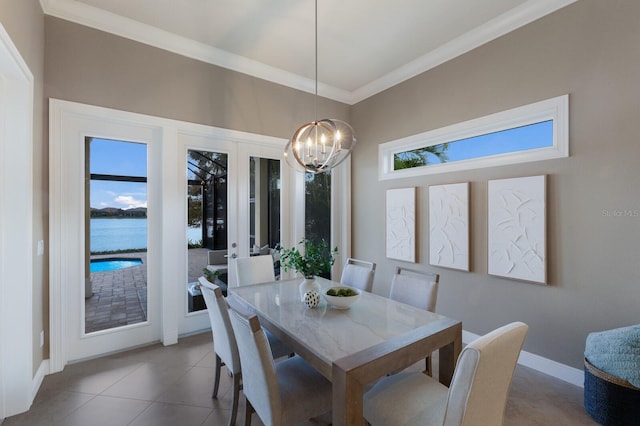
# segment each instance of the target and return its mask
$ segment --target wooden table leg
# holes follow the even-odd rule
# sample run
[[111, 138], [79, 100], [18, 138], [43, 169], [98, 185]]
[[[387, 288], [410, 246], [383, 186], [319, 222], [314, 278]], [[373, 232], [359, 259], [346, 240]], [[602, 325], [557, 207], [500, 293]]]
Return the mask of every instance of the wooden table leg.
[[453, 341], [447, 345], [440, 348], [439, 351], [439, 381], [446, 386], [450, 385], [453, 375], [458, 357], [462, 349], [462, 345], [461, 332], [459, 331], [453, 335]]
[[343, 371], [334, 364], [333, 367], [333, 376], [332, 389], [333, 393], [332, 410], [332, 423], [335, 426], [348, 425], [364, 425], [363, 410], [363, 385], [353, 377], [353, 373]]

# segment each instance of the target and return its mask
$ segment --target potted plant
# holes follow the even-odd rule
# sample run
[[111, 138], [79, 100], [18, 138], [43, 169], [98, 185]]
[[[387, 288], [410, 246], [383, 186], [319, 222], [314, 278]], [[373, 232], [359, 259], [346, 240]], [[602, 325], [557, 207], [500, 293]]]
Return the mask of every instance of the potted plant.
[[281, 267], [286, 271], [292, 269], [304, 276], [305, 280], [300, 285], [301, 300], [306, 292], [312, 290], [320, 290], [320, 285], [314, 280], [317, 275], [330, 273], [332, 267], [335, 261], [335, 258], [338, 253], [338, 247], [330, 249], [328, 242], [324, 239], [317, 243], [307, 239], [303, 239], [297, 244], [303, 248], [302, 252], [296, 247], [280, 250], [280, 259]]

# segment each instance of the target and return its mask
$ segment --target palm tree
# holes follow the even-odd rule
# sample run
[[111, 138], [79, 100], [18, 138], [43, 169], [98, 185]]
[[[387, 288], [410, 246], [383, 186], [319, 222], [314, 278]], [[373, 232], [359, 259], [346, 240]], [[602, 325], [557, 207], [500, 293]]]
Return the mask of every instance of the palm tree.
[[[394, 170], [398, 170], [423, 166], [436, 163], [444, 163], [448, 161], [448, 157], [447, 152], [449, 143], [444, 143], [442, 144], [434, 145], [417, 149], [410, 151], [401, 152], [394, 155]], [[430, 157], [435, 157], [436, 161], [430, 161]]]

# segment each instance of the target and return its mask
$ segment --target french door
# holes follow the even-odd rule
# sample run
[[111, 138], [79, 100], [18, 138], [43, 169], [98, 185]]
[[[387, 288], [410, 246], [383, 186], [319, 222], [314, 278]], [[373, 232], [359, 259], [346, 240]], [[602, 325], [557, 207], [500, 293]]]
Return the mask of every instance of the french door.
[[[208, 252], [226, 248], [228, 257], [249, 256], [254, 246], [267, 250], [279, 243], [289, 246], [298, 235], [299, 223], [288, 215], [290, 194], [294, 191], [292, 181], [304, 179], [287, 169], [281, 161], [285, 140], [238, 132], [51, 99], [50, 108], [50, 192], [51, 206], [50, 229], [50, 276], [51, 372], [61, 371], [68, 362], [159, 341], [167, 345], [176, 343], [179, 335], [209, 328], [209, 321], [193, 283], [208, 264]], [[133, 243], [118, 242], [114, 249], [95, 238], [106, 229], [115, 234], [107, 240], [133, 239], [135, 233], [143, 235]], [[235, 278], [231, 263], [225, 280], [231, 284]], [[91, 269], [112, 262], [106, 269]]]
[[183, 197], [186, 201], [182, 223], [186, 225], [186, 236], [182, 243], [186, 253], [182, 267], [184, 283], [179, 314], [179, 333], [184, 334], [207, 328], [211, 325], [197, 283], [197, 277], [207, 273], [207, 266], [217, 258], [215, 272], [207, 277], [223, 289], [236, 284], [235, 258], [260, 254], [267, 255], [290, 234], [281, 225], [291, 223], [288, 213], [289, 175], [283, 168], [282, 160], [283, 146], [280, 140], [256, 136], [231, 139], [222, 135], [192, 132], [179, 134], [181, 151], [186, 167]]
[[[121, 112], [52, 100], [50, 106], [51, 155], [50, 160], [50, 192], [51, 206], [50, 229], [50, 316], [51, 372], [61, 371], [67, 362], [81, 359], [161, 340], [162, 334], [162, 280], [163, 274], [162, 231], [164, 227], [162, 209], [164, 202], [162, 161], [164, 145], [159, 127], [153, 122], [137, 122]], [[106, 269], [93, 270], [95, 265], [103, 269], [110, 262], [115, 264]], [[141, 234], [134, 242], [128, 241], [133, 234]], [[126, 265], [130, 261], [140, 261], [134, 266]]]

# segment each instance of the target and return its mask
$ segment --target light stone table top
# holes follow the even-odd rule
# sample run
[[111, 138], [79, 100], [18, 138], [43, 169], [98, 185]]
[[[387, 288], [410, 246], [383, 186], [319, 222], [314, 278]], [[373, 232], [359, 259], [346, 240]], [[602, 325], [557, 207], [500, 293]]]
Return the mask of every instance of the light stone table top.
[[[360, 298], [348, 309], [342, 310], [331, 307], [322, 297], [319, 307], [312, 309], [308, 308], [301, 302], [298, 288], [301, 278], [240, 287], [230, 288], [230, 292], [236, 296], [260, 317], [261, 324], [285, 342], [333, 383], [334, 391], [333, 424], [354, 424], [362, 419], [362, 392], [365, 385], [388, 373], [410, 365], [440, 348], [439, 380], [449, 385], [457, 357], [461, 349], [461, 322], [438, 314], [425, 311], [372, 293], [362, 292]], [[336, 283], [322, 278], [317, 278], [323, 292]]]

